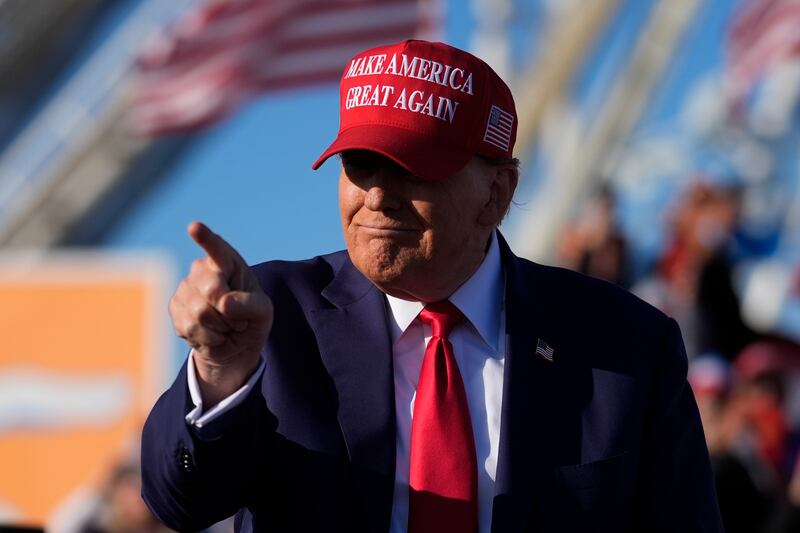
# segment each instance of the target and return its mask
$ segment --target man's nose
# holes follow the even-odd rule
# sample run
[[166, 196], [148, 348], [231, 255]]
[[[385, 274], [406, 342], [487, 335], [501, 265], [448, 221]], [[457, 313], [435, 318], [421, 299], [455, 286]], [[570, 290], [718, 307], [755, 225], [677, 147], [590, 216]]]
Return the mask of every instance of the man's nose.
[[400, 177], [390, 175], [390, 173], [383, 171], [375, 172], [366, 191], [364, 204], [367, 208], [374, 211], [396, 210], [403, 206], [396, 181]]

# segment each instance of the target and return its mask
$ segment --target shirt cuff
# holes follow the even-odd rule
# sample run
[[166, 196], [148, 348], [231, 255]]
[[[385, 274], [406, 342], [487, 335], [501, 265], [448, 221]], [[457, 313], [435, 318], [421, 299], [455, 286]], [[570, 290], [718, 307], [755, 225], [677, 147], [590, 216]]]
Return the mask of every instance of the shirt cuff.
[[184, 418], [189, 425], [199, 428], [228, 412], [243, 401], [259, 380], [265, 366], [265, 360], [262, 354], [259, 366], [244, 385], [211, 408], [208, 412], [204, 412], [202, 397], [197, 379], [192, 350], [189, 355], [187, 365], [187, 381], [192, 402], [195, 407]]

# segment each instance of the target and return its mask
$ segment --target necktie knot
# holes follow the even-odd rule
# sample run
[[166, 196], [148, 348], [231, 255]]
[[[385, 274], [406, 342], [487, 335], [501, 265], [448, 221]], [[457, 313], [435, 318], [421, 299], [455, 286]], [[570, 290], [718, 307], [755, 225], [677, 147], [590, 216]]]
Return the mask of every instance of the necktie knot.
[[433, 336], [447, 338], [452, 331], [465, 317], [458, 308], [448, 300], [443, 300], [438, 302], [428, 303], [420, 313], [419, 317], [424, 322], [431, 325]]

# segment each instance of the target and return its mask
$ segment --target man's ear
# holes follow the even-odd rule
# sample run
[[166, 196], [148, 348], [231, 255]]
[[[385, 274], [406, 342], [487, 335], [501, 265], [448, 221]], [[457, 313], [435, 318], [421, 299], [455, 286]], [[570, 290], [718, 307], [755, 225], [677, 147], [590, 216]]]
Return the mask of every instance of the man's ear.
[[490, 177], [488, 198], [479, 217], [479, 223], [486, 226], [495, 227], [502, 221], [509, 209], [516, 188], [518, 183], [519, 175], [518, 169], [515, 164], [494, 165], [486, 163], [489, 165], [490, 172], [488, 173]]

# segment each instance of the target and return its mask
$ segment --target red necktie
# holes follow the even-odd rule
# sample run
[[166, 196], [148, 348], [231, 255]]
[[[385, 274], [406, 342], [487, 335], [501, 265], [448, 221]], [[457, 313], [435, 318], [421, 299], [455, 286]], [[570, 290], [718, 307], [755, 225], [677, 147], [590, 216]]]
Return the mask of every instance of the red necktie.
[[412, 421], [410, 467], [409, 521], [408, 533], [424, 533], [431, 532], [474, 533], [477, 529], [477, 461], [471, 422], [464, 385], [448, 337], [451, 331], [464, 317], [454, 305], [447, 300], [426, 305], [419, 316], [421, 320], [431, 325], [433, 335], [427, 345], [418, 383]]

